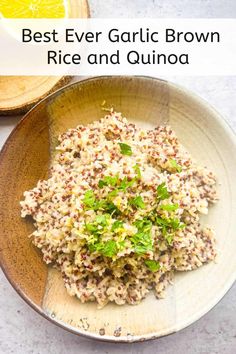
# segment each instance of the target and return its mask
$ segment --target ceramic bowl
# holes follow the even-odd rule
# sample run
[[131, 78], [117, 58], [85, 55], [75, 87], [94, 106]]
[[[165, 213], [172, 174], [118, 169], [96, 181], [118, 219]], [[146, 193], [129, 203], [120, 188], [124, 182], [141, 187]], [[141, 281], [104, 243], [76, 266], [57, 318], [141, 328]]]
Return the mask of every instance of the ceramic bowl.
[[[166, 81], [144, 77], [97, 77], [78, 82], [64, 88], [49, 96], [32, 109], [20, 122], [9, 137], [1, 153], [0, 162], [0, 219], [1, 261], [3, 270], [14, 288], [38, 312], [55, 323], [72, 332], [97, 339], [119, 342], [145, 340], [155, 338], [175, 332], [191, 324], [210, 310], [223, 296], [234, 282], [236, 275], [236, 250], [235, 233], [236, 189], [235, 185], [236, 167], [236, 147], [235, 136], [219, 114], [204, 101], [186, 90]], [[33, 188], [39, 179], [47, 178], [49, 166], [59, 134], [79, 124], [85, 124], [101, 118], [104, 114], [100, 107], [105, 99], [107, 106], [121, 112], [129, 119], [144, 127], [153, 127], [159, 124], [170, 124], [177, 133], [180, 140], [198, 162], [209, 167], [217, 176], [218, 183], [219, 201], [201, 221], [206, 225], [211, 225], [216, 231], [218, 254], [217, 261], [202, 267], [195, 271], [176, 274], [173, 286], [169, 286], [165, 299], [158, 300], [151, 294], [137, 306], [109, 304], [99, 311], [95, 303], [82, 304], [77, 298], [68, 296], [59, 272], [43, 263], [40, 251], [33, 246], [28, 236], [34, 229], [32, 219], [21, 219], [19, 202], [24, 191]]]

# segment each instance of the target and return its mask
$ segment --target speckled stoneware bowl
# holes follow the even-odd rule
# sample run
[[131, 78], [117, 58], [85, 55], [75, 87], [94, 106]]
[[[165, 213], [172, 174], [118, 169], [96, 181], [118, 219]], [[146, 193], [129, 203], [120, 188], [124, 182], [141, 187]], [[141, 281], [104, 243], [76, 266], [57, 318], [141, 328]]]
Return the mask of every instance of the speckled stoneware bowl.
[[[236, 218], [236, 189], [235, 185], [236, 169], [236, 149], [235, 136], [219, 114], [212, 109], [208, 104], [189, 92], [168, 82], [144, 77], [98, 77], [79, 82], [62, 89], [43, 100], [24, 117], [12, 133], [2, 150], [0, 164], [0, 215], [1, 259], [3, 271], [17, 292], [38, 312], [55, 323], [70, 331], [97, 339], [119, 342], [145, 340], [155, 338], [175, 332], [196, 321], [217, 303], [231, 286], [236, 276], [236, 244], [235, 240]], [[211, 263], [195, 271], [176, 274], [174, 285], [169, 287], [165, 299], [157, 301], [152, 293], [137, 306], [118, 306], [111, 303], [99, 311], [94, 303], [81, 304], [79, 300], [69, 296], [64, 288], [60, 274], [56, 270], [46, 266], [43, 262], [40, 252], [31, 243], [28, 236], [33, 230], [32, 220], [21, 219], [19, 202], [24, 191], [32, 188], [39, 179], [46, 178], [58, 134], [81, 123], [85, 124], [105, 115], [100, 106], [105, 99], [107, 106], [111, 106], [139, 125], [149, 127], [168, 123], [175, 129], [181, 141], [191, 153], [201, 164], [206, 165], [216, 173], [219, 184], [218, 188], [220, 199], [219, 203], [212, 207], [208, 216], [202, 222], [213, 226], [216, 231], [218, 254], [217, 263]]]

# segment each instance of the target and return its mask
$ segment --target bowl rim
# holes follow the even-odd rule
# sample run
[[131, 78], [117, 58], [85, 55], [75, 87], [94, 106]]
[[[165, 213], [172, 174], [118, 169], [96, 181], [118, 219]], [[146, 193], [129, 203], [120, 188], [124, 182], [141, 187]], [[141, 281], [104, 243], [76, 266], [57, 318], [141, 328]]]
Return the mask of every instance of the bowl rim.
[[[216, 306], [225, 296], [234, 284], [236, 280], [236, 270], [231, 275], [227, 282], [218, 295], [200, 312], [199, 312], [189, 320], [178, 327], [174, 325], [170, 327], [162, 334], [153, 333], [142, 335], [136, 335], [129, 338], [127, 336], [115, 337], [108, 335], [102, 336], [98, 334], [77, 329], [64, 322], [52, 317], [41, 307], [34, 303], [20, 287], [9, 276], [0, 252], [0, 265], [3, 273], [13, 288], [27, 304], [47, 320], [61, 328], [74, 334], [102, 342], [119, 343], [130, 343], [147, 341], [165, 337], [185, 329], [199, 320]], [[172, 89], [180, 91], [187, 97], [191, 98], [197, 103], [204, 107], [213, 114], [218, 124], [224, 128], [230, 136], [235, 148], [236, 148], [236, 133], [223, 116], [210, 104], [207, 101], [191, 90], [180, 85], [167, 80], [156, 77], [139, 75], [135, 76], [118, 75], [120, 76], [105, 75], [101, 76], [97, 76], [87, 77], [77, 81], [68, 84], [49, 94], [33, 106], [19, 121], [9, 135], [0, 152], [0, 168], [4, 159], [7, 148], [12, 138], [17, 132], [20, 127], [32, 112], [39, 109], [41, 105], [42, 105], [54, 97], [58, 96], [65, 91], [70, 89], [74, 86], [78, 86], [92, 81], [112, 79], [116, 78], [121, 79], [133, 80], [137, 79], [158, 82], [163, 82], [169, 85]]]

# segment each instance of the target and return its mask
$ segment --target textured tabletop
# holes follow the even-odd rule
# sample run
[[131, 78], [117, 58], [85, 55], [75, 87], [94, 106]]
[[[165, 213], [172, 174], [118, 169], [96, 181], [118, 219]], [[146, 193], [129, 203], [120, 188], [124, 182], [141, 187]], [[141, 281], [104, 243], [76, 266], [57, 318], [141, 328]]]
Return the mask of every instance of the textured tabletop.
[[[21, 354], [36, 353], [44, 354], [49, 353], [57, 354], [72, 353], [80, 354], [125, 353], [139, 354], [144, 353], [173, 354], [217, 354], [232, 354], [236, 352], [236, 285], [229, 291], [217, 306], [197, 322], [178, 333], [151, 342], [128, 344], [114, 344], [97, 342], [70, 334], [50, 323], [35, 312], [18, 296], [7, 281], [2, 273], [0, 273], [0, 354], [17, 353]], [[133, 17], [137, 16], [142, 17], [236, 17], [236, 0], [139, 0], [135, 1], [127, 0], [108, 0], [104, 1], [90, 0], [91, 8], [91, 16], [96, 17]], [[236, 132], [236, 77], [201, 77], [197, 78], [169, 77], [168, 79], [181, 85], [197, 93], [211, 104], [219, 111]], [[0, 148], [4, 143], [7, 137], [21, 117], [0, 117]]]

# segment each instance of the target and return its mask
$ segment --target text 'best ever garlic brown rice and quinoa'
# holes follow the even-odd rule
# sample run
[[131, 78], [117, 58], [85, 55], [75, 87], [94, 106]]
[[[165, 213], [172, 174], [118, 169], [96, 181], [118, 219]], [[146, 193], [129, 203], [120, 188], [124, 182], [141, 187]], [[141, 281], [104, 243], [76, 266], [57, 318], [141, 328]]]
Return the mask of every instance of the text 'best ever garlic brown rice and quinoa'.
[[153, 289], [157, 298], [161, 298], [167, 285], [172, 281], [174, 271], [193, 270], [214, 259], [216, 255], [214, 235], [212, 229], [200, 227], [199, 216], [208, 212], [208, 206], [216, 201], [215, 176], [205, 168], [198, 166], [179, 142], [174, 132], [170, 127], [160, 126], [152, 130], [145, 130], [127, 122], [120, 114], [112, 111], [102, 119], [86, 126], [80, 125], [75, 129], [71, 129], [59, 137], [58, 151], [51, 167], [49, 180], [39, 181], [35, 188], [24, 193], [25, 200], [21, 202], [22, 216], [31, 215], [35, 221], [36, 229], [31, 236], [35, 245], [42, 250], [44, 262], [53, 264], [61, 271], [68, 294], [77, 296], [82, 302], [97, 301], [100, 308], [111, 300], [120, 305], [127, 303], [136, 305]]

